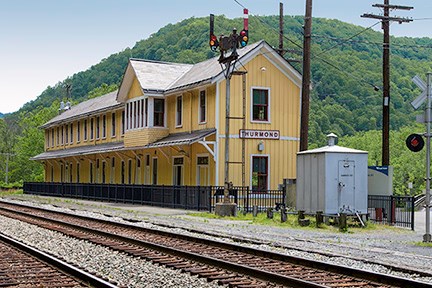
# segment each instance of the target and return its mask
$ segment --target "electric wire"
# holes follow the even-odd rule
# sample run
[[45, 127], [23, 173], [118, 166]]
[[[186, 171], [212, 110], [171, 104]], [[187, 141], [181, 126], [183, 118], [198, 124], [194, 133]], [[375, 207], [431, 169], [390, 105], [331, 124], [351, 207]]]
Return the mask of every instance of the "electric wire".
[[[355, 79], [360, 82], [362, 82], [369, 85], [374, 88], [375, 92], [381, 89], [376, 85], [364, 79], [346, 71], [346, 70], [339, 67], [318, 55], [313, 55], [311, 56], [319, 60], [320, 60], [327, 65], [350, 77]], [[252, 14], [250, 10], [249, 9], [249, 15], [253, 16], [261, 22], [273, 30], [275, 30], [280, 36], [280, 34], [279, 30], [267, 23], [259, 17]], [[303, 46], [290, 39], [286, 36], [282, 34], [282, 37], [301, 49], [303, 49]], [[370, 28], [368, 27], [364, 29], [359, 33], [356, 34], [359, 34], [355, 36], [357, 36], [367, 31], [377, 24], [380, 22], [373, 24]], [[248, 9], [243, 5], [237, 0], [232, 0], [240, 6], [245, 9]]]

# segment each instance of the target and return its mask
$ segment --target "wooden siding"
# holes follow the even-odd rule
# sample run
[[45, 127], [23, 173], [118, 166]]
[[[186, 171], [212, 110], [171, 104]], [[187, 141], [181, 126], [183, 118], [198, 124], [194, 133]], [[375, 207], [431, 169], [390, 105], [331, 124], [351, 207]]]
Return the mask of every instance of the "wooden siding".
[[156, 128], [147, 128], [137, 129], [126, 131], [124, 138], [124, 143], [125, 147], [130, 147], [143, 146], [156, 141], [169, 135], [169, 130], [166, 128], [154, 127]]
[[[296, 154], [298, 150], [300, 133], [300, 87], [296, 86], [292, 81], [268, 60], [264, 56], [260, 55], [245, 65], [247, 71], [246, 90], [246, 129], [265, 130], [279, 130], [281, 139], [277, 140], [259, 139], [246, 139], [245, 180], [248, 186], [251, 181], [251, 155], [264, 155], [269, 157], [269, 189], [278, 189], [278, 184], [282, 183], [284, 178], [296, 178]], [[270, 90], [270, 123], [252, 123], [251, 112], [252, 87], [266, 88]], [[219, 166], [218, 170], [219, 176], [218, 185], [223, 185], [224, 180], [225, 142], [225, 100], [226, 82], [222, 81], [219, 86], [220, 96], [219, 100], [220, 110], [218, 135], [219, 139], [219, 152], [218, 156]], [[241, 162], [242, 149], [239, 131], [242, 127], [242, 120], [230, 120], [230, 162]], [[232, 116], [242, 116], [242, 83], [241, 76], [233, 76], [231, 80], [230, 110]], [[241, 185], [241, 164], [230, 164], [230, 180], [235, 185]], [[261, 141], [264, 145], [264, 151], [258, 151], [258, 145]]]

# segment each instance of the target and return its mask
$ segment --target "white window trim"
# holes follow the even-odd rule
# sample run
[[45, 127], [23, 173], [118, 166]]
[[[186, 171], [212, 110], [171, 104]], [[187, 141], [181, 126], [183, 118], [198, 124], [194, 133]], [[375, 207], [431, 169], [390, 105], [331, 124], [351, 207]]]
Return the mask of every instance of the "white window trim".
[[[208, 97], [207, 92], [204, 88], [203, 90], [200, 90], [198, 96], [198, 123], [201, 124], [205, 124], [207, 123], [207, 119], [208, 103]], [[204, 114], [205, 120], [201, 122], [201, 92], [203, 92], [204, 90], [205, 98], [205, 116]]]
[[[252, 123], [267, 124], [271, 124], [271, 89], [270, 87], [252, 86], [250, 90], [250, 122]], [[253, 120], [253, 90], [255, 89], [264, 90], [268, 90], [268, 119], [267, 121], [263, 121]]]
[[[183, 95], [180, 95], [176, 97], [175, 114], [175, 127], [177, 128], [181, 128], [183, 123], [183, 104], [184, 102]], [[180, 123], [178, 123], [178, 101], [180, 97], [181, 99]]]
[[268, 167], [267, 172], [267, 189], [270, 190], [271, 190], [270, 184], [271, 166], [271, 162], [270, 154], [251, 154], [250, 157], [250, 167], [249, 188], [251, 192], [252, 190], [252, 183], [253, 165], [253, 157], [267, 157], [267, 163]]

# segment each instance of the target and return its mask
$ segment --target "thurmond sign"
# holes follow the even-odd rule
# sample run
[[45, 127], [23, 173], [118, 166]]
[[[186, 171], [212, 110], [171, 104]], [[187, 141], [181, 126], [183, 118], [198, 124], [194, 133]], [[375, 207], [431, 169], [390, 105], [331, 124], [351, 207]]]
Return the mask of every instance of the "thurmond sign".
[[253, 130], [241, 129], [239, 132], [239, 136], [240, 138], [253, 139], [272, 139], [277, 140], [280, 138], [280, 134], [279, 130]]

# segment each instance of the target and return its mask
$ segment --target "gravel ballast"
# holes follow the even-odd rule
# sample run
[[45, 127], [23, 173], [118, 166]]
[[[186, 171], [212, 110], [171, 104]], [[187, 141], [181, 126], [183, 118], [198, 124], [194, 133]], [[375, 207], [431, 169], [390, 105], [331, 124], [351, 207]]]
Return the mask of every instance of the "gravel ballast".
[[131, 257], [123, 253], [116, 251], [81, 240], [75, 239], [56, 232], [25, 223], [12, 219], [0, 216], [1, 230], [2, 233], [64, 260], [65, 261], [79, 266], [86, 271], [100, 275], [105, 278], [115, 282], [120, 286], [129, 287], [220, 287], [215, 283], [209, 283], [204, 279], [193, 276], [171, 269], [156, 265], [142, 259]]
[[[39, 203], [46, 201], [44, 197], [35, 197], [24, 195], [20, 198], [32, 201], [33, 205], [51, 209], [114, 221], [125, 222], [122, 218], [141, 220], [137, 225], [161, 230], [166, 229], [180, 233], [192, 235], [198, 235], [189, 231], [204, 231], [205, 235], [199, 233], [200, 237], [206, 237], [226, 242], [228, 241], [235, 242], [236, 237], [262, 243], [262, 245], [240, 244], [289, 255], [327, 262], [340, 265], [386, 274], [390, 274], [405, 278], [412, 278], [424, 282], [432, 283], [432, 277], [421, 277], [398, 272], [384, 266], [388, 265], [428, 272], [432, 264], [432, 248], [415, 245], [422, 238], [422, 234], [405, 229], [394, 229], [366, 230], [360, 233], [337, 233], [321, 230], [285, 228], [250, 224], [249, 222], [214, 219], [208, 219], [188, 216], [180, 210], [176, 215], [162, 215], [164, 210], [159, 208], [160, 214], [142, 212], [139, 206], [127, 205], [111, 207], [109, 203], [95, 204], [87, 201], [63, 200], [55, 201], [55, 206]], [[293, 247], [296, 249], [287, 249], [283, 247]], [[174, 226], [177, 228], [171, 228], [167, 226]], [[25, 202], [26, 206], [31, 202]]]

